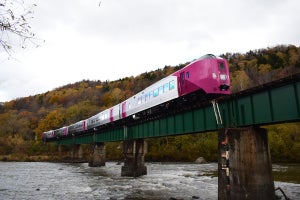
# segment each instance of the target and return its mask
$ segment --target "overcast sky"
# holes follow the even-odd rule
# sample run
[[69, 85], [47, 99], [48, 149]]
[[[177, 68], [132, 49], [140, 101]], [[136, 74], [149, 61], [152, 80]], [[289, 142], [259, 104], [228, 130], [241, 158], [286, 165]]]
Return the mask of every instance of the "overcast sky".
[[7, 59], [7, 54], [0, 50], [0, 102], [8, 101], [17, 98], [46, 92], [58, 87], [85, 79], [94, 80], [114, 80], [125, 77], [137, 75], [144, 72], [162, 68], [166, 65], [176, 65], [190, 61], [208, 53], [218, 55], [228, 52], [239, 52], [244, 53], [250, 50], [275, 46], [279, 44], [287, 44], [300, 45], [300, 0], [249, 0], [245, 1], [237, 0], [110, 0], [29, 0], [38, 4], [34, 9], [34, 17], [31, 21], [32, 29], [38, 37], [46, 41], [38, 49], [30, 46], [23, 50], [16, 49], [12, 59]]

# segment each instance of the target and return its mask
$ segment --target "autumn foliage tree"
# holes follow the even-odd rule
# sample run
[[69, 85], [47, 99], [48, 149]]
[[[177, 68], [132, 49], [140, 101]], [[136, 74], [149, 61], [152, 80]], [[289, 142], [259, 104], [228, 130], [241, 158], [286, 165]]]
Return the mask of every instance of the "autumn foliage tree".
[[270, 48], [262, 49], [251, 51], [244, 54], [240, 53], [227, 53], [220, 56], [228, 60], [230, 69], [232, 86], [231, 85], [232, 92], [236, 92], [242, 90], [275, 80], [300, 72], [300, 48], [293, 45], [281, 45]]
[[63, 114], [60, 110], [53, 110], [43, 119], [39, 122], [37, 129], [36, 127], [36, 132], [37, 132], [39, 136], [38, 138], [41, 139], [41, 133], [45, 131], [51, 130], [52, 129], [56, 129], [61, 127], [64, 126], [65, 120], [65, 118]]

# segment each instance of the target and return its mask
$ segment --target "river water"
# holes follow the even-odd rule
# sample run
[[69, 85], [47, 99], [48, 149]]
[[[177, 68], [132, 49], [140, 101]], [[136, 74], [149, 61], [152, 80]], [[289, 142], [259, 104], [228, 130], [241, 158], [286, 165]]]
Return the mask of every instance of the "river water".
[[[29, 200], [35, 199], [39, 200], [64, 199], [80, 200], [82, 199], [91, 200], [98, 199], [117, 200], [121, 199], [128, 200], [147, 200], [170, 199], [217, 199], [217, 163], [200, 164], [193, 164], [181, 163], [177, 164], [155, 163], [146, 163], [148, 174], [138, 178], [121, 177], [121, 165], [118, 165], [114, 162], [107, 162], [105, 167], [95, 168], [90, 168], [87, 163], [68, 164], [64, 163], [32, 162], [0, 162], [0, 200], [16, 199]], [[275, 187], [280, 187], [290, 199], [300, 199], [300, 165], [273, 165], [273, 171], [275, 182]]]

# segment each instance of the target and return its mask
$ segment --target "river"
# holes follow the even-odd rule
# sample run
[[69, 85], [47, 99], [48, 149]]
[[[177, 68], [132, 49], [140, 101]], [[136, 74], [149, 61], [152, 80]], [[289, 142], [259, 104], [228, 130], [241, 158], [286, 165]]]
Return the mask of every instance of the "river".
[[[121, 165], [118, 165], [114, 162], [107, 162], [105, 167], [95, 168], [90, 168], [87, 163], [68, 164], [64, 163], [34, 162], [0, 162], [0, 200], [16, 199], [27, 200], [46, 200], [66, 199], [79, 200], [83, 199], [90, 200], [98, 199], [102, 200], [147, 200], [170, 199], [217, 199], [217, 163], [200, 164], [176, 163], [146, 163], [148, 174], [139, 178], [121, 177]], [[273, 174], [275, 181], [275, 187], [280, 187], [290, 199], [300, 199], [300, 165], [273, 165]]]

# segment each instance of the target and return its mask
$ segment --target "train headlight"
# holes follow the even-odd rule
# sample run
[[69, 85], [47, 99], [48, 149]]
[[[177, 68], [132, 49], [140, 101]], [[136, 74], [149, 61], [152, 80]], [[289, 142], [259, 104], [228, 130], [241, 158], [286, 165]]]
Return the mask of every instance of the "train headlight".
[[226, 80], [227, 78], [227, 76], [223, 74], [221, 74], [220, 77], [221, 80]]
[[217, 78], [217, 74], [216, 73], [212, 73], [212, 78], [215, 79]]

